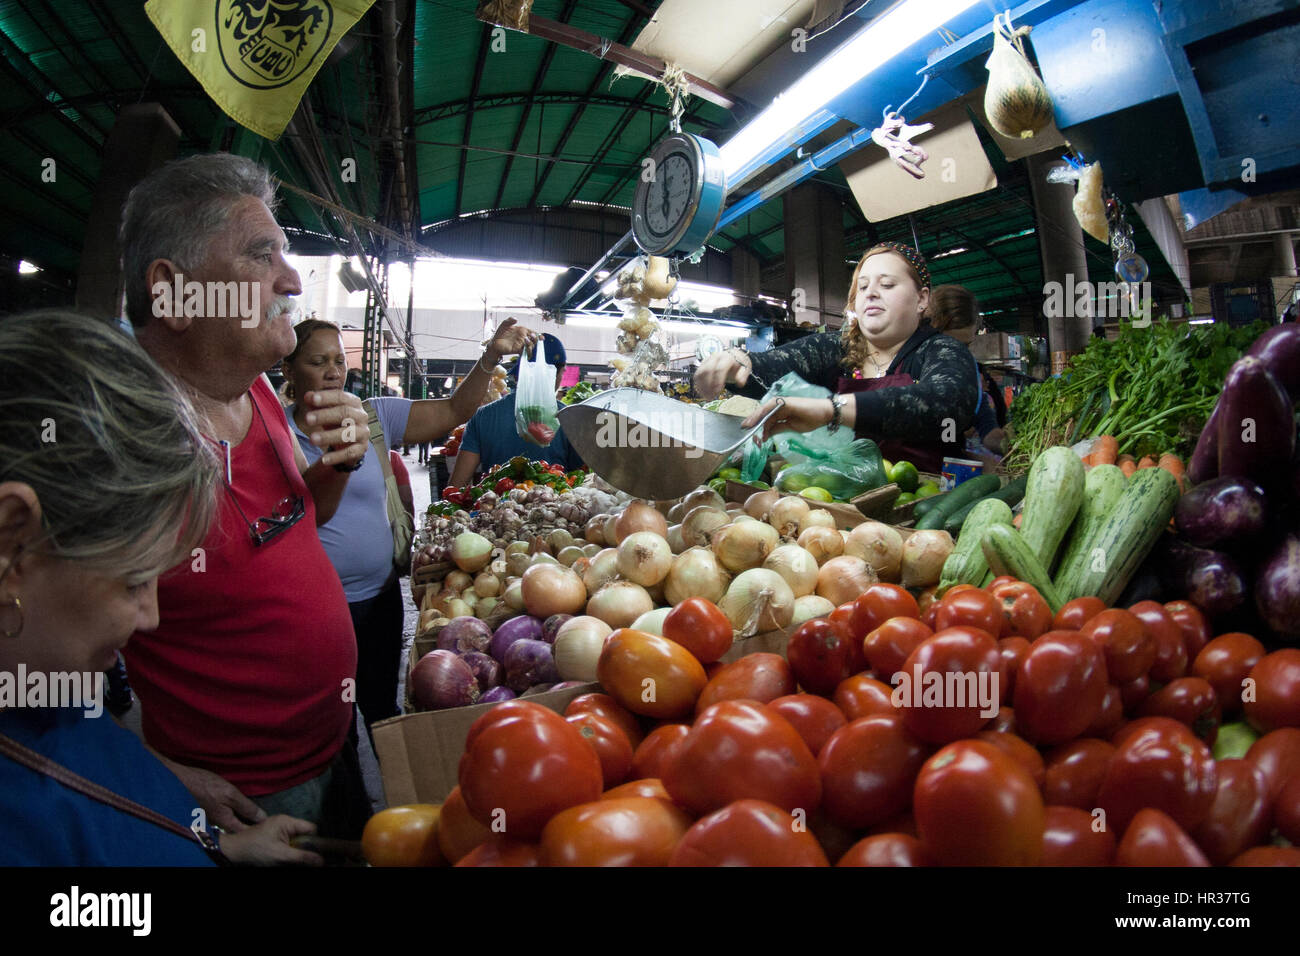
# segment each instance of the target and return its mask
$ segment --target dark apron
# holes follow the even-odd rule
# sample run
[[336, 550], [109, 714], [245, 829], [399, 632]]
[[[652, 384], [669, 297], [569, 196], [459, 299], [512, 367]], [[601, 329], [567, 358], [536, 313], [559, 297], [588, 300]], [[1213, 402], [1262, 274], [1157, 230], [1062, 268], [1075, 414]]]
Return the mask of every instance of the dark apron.
[[[906, 460], [914, 464], [919, 471], [940, 474], [944, 457], [968, 458], [964, 444], [937, 442], [907, 441], [892, 439], [877, 440], [882, 456], [892, 462]], [[915, 384], [915, 380], [907, 373], [895, 373], [878, 378], [870, 379], [838, 378], [837, 394], [850, 394]]]

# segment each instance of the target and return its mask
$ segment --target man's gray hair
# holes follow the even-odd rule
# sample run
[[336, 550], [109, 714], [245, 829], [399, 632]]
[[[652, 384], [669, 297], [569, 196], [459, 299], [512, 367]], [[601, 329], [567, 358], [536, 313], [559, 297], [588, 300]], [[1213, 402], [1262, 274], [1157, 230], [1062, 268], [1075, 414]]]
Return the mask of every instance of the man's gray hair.
[[142, 328], [152, 317], [152, 297], [146, 274], [149, 264], [158, 259], [169, 259], [180, 272], [190, 272], [205, 260], [212, 237], [224, 225], [234, 204], [245, 195], [262, 200], [274, 213], [277, 203], [274, 185], [267, 169], [255, 161], [227, 153], [199, 154], [169, 163], [148, 175], [132, 189], [124, 206], [119, 237], [125, 286], [127, 315], [135, 328]]

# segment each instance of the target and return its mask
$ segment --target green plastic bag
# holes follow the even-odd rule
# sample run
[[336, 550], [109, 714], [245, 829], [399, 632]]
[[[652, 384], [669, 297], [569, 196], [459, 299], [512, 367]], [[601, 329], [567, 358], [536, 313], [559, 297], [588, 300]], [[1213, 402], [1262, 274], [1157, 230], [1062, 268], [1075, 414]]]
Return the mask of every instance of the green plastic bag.
[[802, 462], [784, 467], [776, 477], [774, 486], [782, 492], [799, 493], [810, 487], [819, 487], [830, 493], [836, 500], [847, 500], [884, 485], [886, 480], [881, 453], [874, 441], [864, 438], [855, 440], [846, 446], [835, 451], [823, 451], [810, 448], [793, 438], [791, 443], [806, 458]]
[[[791, 431], [776, 433], [768, 442], [760, 443], [755, 439], [746, 443], [742, 479], [748, 483], [761, 477], [768, 458], [774, 454], [791, 463], [800, 463], [811, 460], [822, 460], [828, 455], [848, 447], [853, 440], [852, 429], [842, 428], [832, 432], [824, 426], [810, 432], [802, 433]], [[810, 384], [795, 372], [790, 372], [778, 379], [764, 396], [760, 404], [779, 398], [804, 398], [829, 399], [832, 393], [828, 389]]]

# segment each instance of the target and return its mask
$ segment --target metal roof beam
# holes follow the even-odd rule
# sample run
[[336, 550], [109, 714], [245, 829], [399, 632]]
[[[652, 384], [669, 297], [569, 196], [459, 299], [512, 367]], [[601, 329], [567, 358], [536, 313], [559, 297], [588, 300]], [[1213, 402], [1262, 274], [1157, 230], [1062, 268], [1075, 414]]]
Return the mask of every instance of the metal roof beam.
[[[617, 183], [606, 192], [599, 201], [602, 206], [608, 204], [614, 195], [626, 185], [626, 183]], [[688, 120], [696, 119], [700, 104], [698, 103], [682, 116], [683, 128]], [[617, 131], [620, 136], [633, 117], [626, 112]], [[646, 98], [656, 88], [652, 85], [648, 85], [645, 92]], [[602, 154], [596, 158], [601, 161], [604, 158]]]
[[67, 104], [67, 99], [62, 92], [48, 82], [47, 78], [32, 66], [30, 60], [4, 32], [0, 30], [0, 59], [5, 70], [23, 86], [34, 100], [51, 104], [57, 114], [76, 136], [80, 138], [97, 153], [102, 151], [107, 136], [100, 130], [101, 138], [97, 141], [78, 123], [66, 114], [59, 102], [52, 102], [47, 95], [32, 83], [24, 73], [15, 66], [11, 59], [24, 60], [30, 69], [42, 77], [63, 104]]
[[[632, 98], [594, 92], [589, 95], [567, 92], [517, 92], [484, 96], [473, 102], [475, 112], [504, 108], [541, 104], [610, 106], [623, 108], [632, 102]], [[461, 115], [470, 109], [472, 102], [468, 98], [448, 101], [418, 110], [415, 114], [415, 122], [419, 124], [431, 123]], [[668, 108], [654, 105], [646, 105], [643, 110], [664, 115], [668, 115]]]
[[[492, 40], [492, 30], [484, 24], [469, 98], [470, 105], [466, 112], [462, 138], [464, 144], [469, 145], [471, 137], [473, 119], [475, 108], [474, 102], [477, 98], [488, 51]], [[461, 150], [456, 190], [454, 213], [458, 217], [462, 210], [463, 193], [465, 181], [468, 150]]]
[[621, 117], [611, 128], [605, 139], [594, 155], [592, 163], [580, 176], [561, 204], [567, 205], [574, 200], [598, 167], [606, 157], [614, 142], [616, 142], [641, 105], [646, 101], [654, 90], [654, 86], [647, 84], [643, 90], [628, 106]]

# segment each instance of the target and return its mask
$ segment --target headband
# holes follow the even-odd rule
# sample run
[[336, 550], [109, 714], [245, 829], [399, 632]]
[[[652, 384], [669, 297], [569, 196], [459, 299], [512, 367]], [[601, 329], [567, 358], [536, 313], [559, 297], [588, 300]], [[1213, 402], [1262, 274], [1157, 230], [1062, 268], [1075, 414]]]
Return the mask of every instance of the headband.
[[905, 244], [893, 242], [882, 242], [874, 245], [879, 248], [885, 248], [900, 255], [910, 264], [920, 277], [922, 288], [931, 288], [931, 281], [925, 258], [914, 248]]

